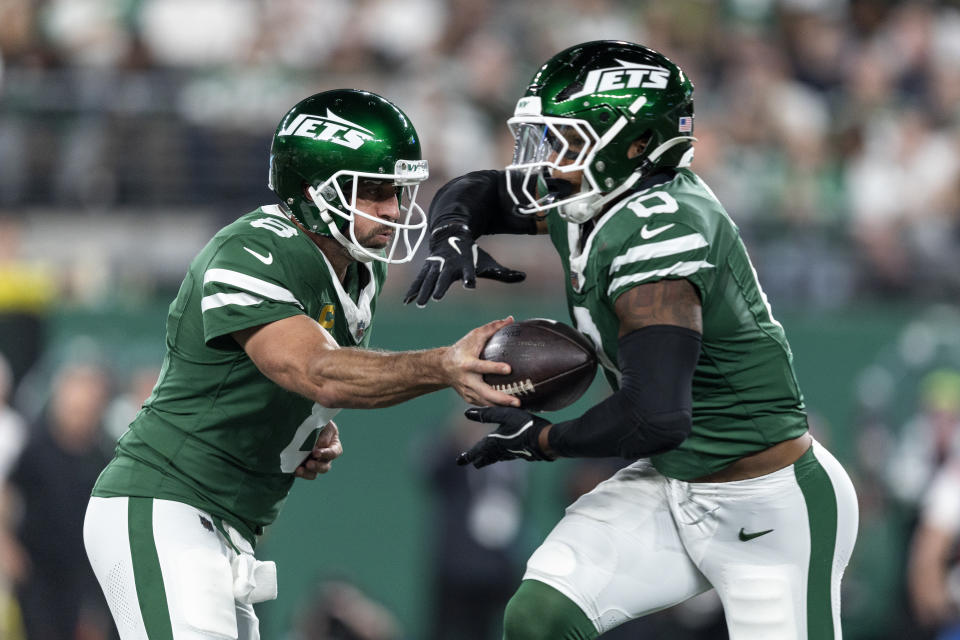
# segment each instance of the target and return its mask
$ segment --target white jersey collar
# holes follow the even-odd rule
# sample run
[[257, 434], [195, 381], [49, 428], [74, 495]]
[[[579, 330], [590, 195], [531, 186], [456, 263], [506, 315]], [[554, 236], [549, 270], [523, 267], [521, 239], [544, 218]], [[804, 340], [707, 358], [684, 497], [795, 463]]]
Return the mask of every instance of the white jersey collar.
[[[308, 237], [307, 240], [311, 243], [321, 256], [328, 270], [346, 319], [348, 323], [349, 331], [358, 344], [371, 323], [372, 317], [371, 304], [377, 290], [376, 280], [371, 264], [358, 262], [359, 268], [368, 270], [368, 282], [360, 292], [356, 303], [344, 289], [328, 258], [318, 246]], [[262, 210], [266, 213], [288, 219], [286, 214], [278, 204], [262, 206]]]
[[356, 342], [359, 343], [366, 331], [370, 326], [372, 318], [371, 303], [376, 293], [376, 279], [371, 265], [367, 263], [357, 262], [358, 268], [368, 270], [368, 282], [360, 292], [357, 303], [351, 298], [342, 285], [326, 255], [317, 247], [318, 251], [322, 257], [328, 269], [342, 309], [347, 320], [350, 332]]

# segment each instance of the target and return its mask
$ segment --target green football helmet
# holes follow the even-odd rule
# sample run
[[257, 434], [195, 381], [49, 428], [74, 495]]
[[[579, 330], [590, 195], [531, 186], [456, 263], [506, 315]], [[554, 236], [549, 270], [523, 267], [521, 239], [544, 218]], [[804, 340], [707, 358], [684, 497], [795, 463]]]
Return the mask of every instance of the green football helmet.
[[[680, 68], [663, 55], [642, 45], [620, 41], [594, 41], [573, 46], [554, 56], [535, 73], [508, 124], [515, 138], [514, 159], [507, 168], [509, 192], [521, 213], [533, 214], [555, 208], [565, 220], [581, 223], [595, 216], [604, 206], [626, 192], [641, 178], [662, 168], [688, 166], [693, 157], [693, 85]], [[562, 174], [583, 171], [580, 191], [575, 193]], [[636, 140], [645, 143], [637, 156], [630, 158], [628, 153]]]
[[[376, 260], [401, 264], [412, 259], [426, 232], [426, 214], [416, 202], [419, 185], [428, 178], [428, 163], [422, 159], [419, 137], [408, 117], [396, 106], [381, 96], [361, 90], [341, 89], [319, 93], [304, 99], [288, 111], [278, 125], [272, 141], [268, 184], [281, 200], [284, 207], [308, 230], [335, 238], [355, 259], [365, 262]], [[401, 214], [396, 222], [374, 216], [356, 207], [360, 180], [390, 181], [396, 189]], [[393, 231], [393, 240], [385, 249], [369, 249], [357, 241], [353, 223], [358, 216], [390, 227]]]

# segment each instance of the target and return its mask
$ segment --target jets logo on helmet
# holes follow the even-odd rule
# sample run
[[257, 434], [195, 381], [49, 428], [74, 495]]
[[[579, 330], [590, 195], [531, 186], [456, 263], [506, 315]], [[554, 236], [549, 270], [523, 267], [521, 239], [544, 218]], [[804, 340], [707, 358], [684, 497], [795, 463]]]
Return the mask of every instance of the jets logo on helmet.
[[[422, 158], [419, 136], [407, 117], [396, 105], [376, 94], [350, 89], [340, 89], [315, 94], [299, 102], [284, 115], [277, 127], [272, 141], [268, 184], [280, 199], [283, 207], [308, 230], [335, 239], [358, 261], [406, 262], [412, 259], [426, 231], [426, 214], [416, 200], [419, 186], [429, 175], [427, 161]], [[374, 215], [360, 205], [362, 184], [390, 184], [395, 190], [399, 215], [394, 217]], [[361, 218], [387, 228], [392, 241], [382, 248], [367, 247], [357, 238], [354, 222]]]
[[304, 113], [298, 115], [288, 125], [278, 132], [277, 136], [286, 136], [293, 135], [307, 137], [318, 140], [327, 140], [333, 143], [353, 149], [357, 149], [362, 146], [364, 142], [374, 138], [374, 133], [368, 129], [338, 116], [327, 108], [326, 118]]
[[665, 56], [642, 45], [621, 41], [593, 41], [570, 47], [551, 58], [535, 73], [508, 124], [515, 138], [514, 159], [507, 167], [507, 190], [520, 213], [531, 214], [552, 209], [569, 222], [580, 223], [590, 219], [635, 187], [643, 177], [662, 170], [686, 167], [693, 156], [693, 86], [682, 70]]
[[647, 88], [658, 89], [663, 89], [667, 87], [670, 71], [662, 67], [617, 60], [620, 66], [593, 70], [588, 73], [585, 79], [583, 89], [567, 98], [573, 99], [598, 92], [625, 89]]

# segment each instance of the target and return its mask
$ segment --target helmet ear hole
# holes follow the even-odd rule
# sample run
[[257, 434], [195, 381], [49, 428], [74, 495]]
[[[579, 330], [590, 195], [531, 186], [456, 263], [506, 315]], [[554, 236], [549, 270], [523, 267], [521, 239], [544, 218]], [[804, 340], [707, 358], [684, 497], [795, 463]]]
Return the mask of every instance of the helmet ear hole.
[[647, 131], [638, 138], [634, 139], [630, 144], [627, 151], [627, 158], [632, 159], [642, 155], [648, 146], [652, 136], [652, 131]]

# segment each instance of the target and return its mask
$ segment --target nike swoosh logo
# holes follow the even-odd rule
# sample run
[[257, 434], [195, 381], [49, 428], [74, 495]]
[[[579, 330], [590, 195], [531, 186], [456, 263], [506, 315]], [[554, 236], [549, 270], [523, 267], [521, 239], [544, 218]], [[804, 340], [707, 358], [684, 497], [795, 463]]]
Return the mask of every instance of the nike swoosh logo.
[[762, 531], [749, 533], [745, 532], [744, 528], [741, 528], [738, 535], [739, 539], [740, 540], [745, 542], [759, 537], [767, 534], [775, 530], [774, 529], [770, 529]]
[[272, 252], [270, 252], [265, 256], [257, 252], [246, 247], [243, 247], [244, 249], [259, 260], [266, 265], [272, 264], [273, 260]]
[[654, 237], [675, 226], [674, 223], [671, 223], [655, 229], [650, 230], [646, 224], [641, 229], [640, 234], [643, 239], [649, 239]]
[[459, 247], [460, 238], [453, 237], [448, 238], [448, 242], [453, 249], [455, 250], [458, 255], [461, 254], [461, 250]]
[[492, 438], [507, 439], [511, 439], [515, 438], [523, 433], [533, 425], [534, 421], [532, 419], [527, 422], [519, 429], [515, 432], [511, 434], [490, 433], [487, 437]]

